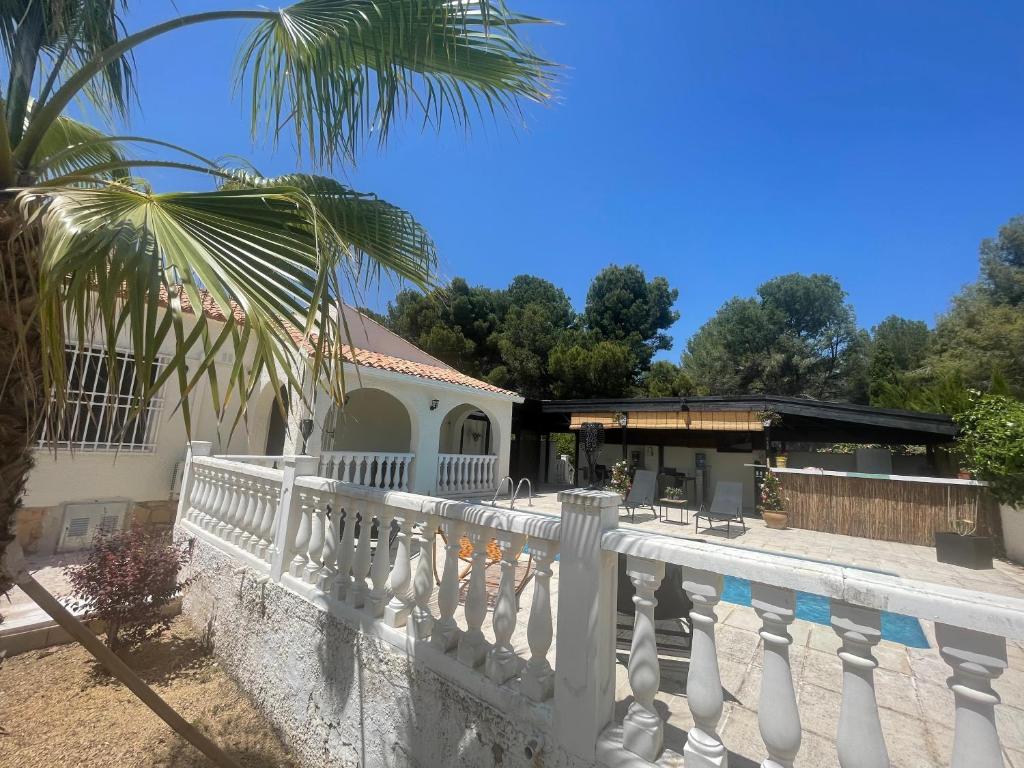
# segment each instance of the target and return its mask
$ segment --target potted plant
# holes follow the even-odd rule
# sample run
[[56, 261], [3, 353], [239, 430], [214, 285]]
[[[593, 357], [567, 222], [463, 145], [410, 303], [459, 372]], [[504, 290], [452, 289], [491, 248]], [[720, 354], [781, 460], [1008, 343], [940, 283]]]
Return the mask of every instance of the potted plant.
[[782, 494], [782, 488], [779, 479], [771, 469], [767, 468], [761, 483], [759, 505], [762, 517], [768, 528], [777, 529], [785, 529], [788, 525], [788, 514], [785, 509], [786, 500]]
[[973, 391], [970, 407], [955, 418], [961, 430], [956, 442], [956, 448], [964, 467], [977, 479], [987, 482], [991, 493], [1000, 505], [1003, 541], [1008, 559], [1024, 564], [1024, 403], [1011, 397], [1000, 395], [984, 395]]
[[975, 569], [991, 569], [993, 549], [991, 537], [975, 535], [976, 525], [974, 521], [962, 518], [955, 521], [953, 532], [935, 532], [935, 538], [937, 558], [939, 562]]
[[625, 499], [629, 492], [632, 482], [632, 467], [629, 461], [624, 459], [617, 462], [613, 465], [611, 472], [611, 477], [606, 489], [617, 493]]
[[665, 498], [672, 500], [685, 500], [685, 488], [670, 486], [665, 489]]

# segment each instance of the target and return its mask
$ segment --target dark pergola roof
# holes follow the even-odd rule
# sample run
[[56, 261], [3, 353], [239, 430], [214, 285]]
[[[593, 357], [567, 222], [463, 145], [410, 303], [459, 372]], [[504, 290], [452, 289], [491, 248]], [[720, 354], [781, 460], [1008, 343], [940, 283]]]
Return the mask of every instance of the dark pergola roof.
[[546, 431], [561, 431], [566, 428], [572, 414], [595, 412], [758, 411], [774, 411], [781, 417], [779, 424], [771, 428], [772, 439], [794, 441], [911, 444], [931, 444], [949, 442], [956, 436], [957, 428], [949, 416], [795, 397], [766, 395], [663, 398], [614, 398], [536, 401], [527, 406], [527, 419]]

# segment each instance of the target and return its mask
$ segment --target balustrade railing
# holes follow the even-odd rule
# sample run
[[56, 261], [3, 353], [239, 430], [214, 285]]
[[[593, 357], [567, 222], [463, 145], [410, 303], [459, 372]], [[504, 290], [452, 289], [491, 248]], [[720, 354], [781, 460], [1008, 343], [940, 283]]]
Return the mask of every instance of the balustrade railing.
[[321, 453], [317, 474], [323, 477], [388, 490], [408, 490], [411, 486], [411, 473], [414, 454], [405, 453], [352, 451], [332, 451]]
[[437, 466], [437, 492], [460, 494], [493, 491], [497, 484], [497, 467], [498, 457], [492, 455], [439, 454]]
[[797, 590], [827, 596], [831, 602], [831, 625], [840, 640], [836, 663], [842, 670], [842, 694], [835, 745], [841, 766], [886, 766], [890, 764], [875, 693], [873, 648], [881, 641], [881, 612], [890, 611], [935, 622], [937, 643], [952, 675], [946, 682], [955, 696], [955, 732], [951, 768], [994, 768], [1003, 764], [994, 708], [999, 700], [990, 683], [1007, 668], [1006, 637], [1024, 638], [1024, 601], [821, 563], [615, 528], [603, 534], [602, 547], [627, 557], [627, 571], [635, 585], [637, 606], [629, 668], [633, 701], [620, 726], [605, 731], [603, 754], [614, 763], [619, 748], [651, 762], [662, 759], [663, 720], [654, 707], [660, 664], [653, 630], [654, 592], [660, 584], [667, 563], [682, 566], [682, 586], [691, 601], [692, 641], [685, 693], [694, 725], [689, 729], [683, 755], [686, 765], [725, 765], [727, 749], [718, 731], [724, 703], [715, 637], [716, 607], [722, 596], [723, 575], [750, 579], [752, 604], [761, 622], [763, 662], [758, 718], [768, 766], [793, 766], [801, 745], [801, 723], [789, 653], [793, 640], [788, 630], [795, 617]]
[[275, 469], [282, 469], [286, 455], [280, 455], [218, 454], [214, 458], [246, 464], [250, 464]]
[[[883, 610], [935, 622], [935, 635], [954, 699], [952, 768], [994, 768], [1003, 764], [992, 683], [1007, 667], [1006, 638], [1024, 639], [1024, 601], [788, 557], [617, 528], [619, 497], [603, 492], [574, 490], [561, 493], [562, 514], [556, 517], [382, 489], [316, 476], [323, 459], [289, 456], [282, 471], [197, 455], [195, 446], [186, 468], [178, 524], [252, 566], [324, 610], [337, 611], [420, 658], [445, 658], [474, 672], [482, 683], [520, 696], [523, 703], [552, 702], [535, 711], [552, 721], [550, 733], [560, 748], [586, 762], [605, 766], [663, 764], [718, 767], [728, 763], [728, 746], [719, 732], [725, 704], [715, 632], [725, 576], [750, 580], [752, 605], [760, 624], [762, 667], [758, 720], [766, 767], [787, 768], [800, 758], [802, 728], [790, 656], [798, 590], [830, 598], [832, 626], [840, 641], [835, 664], [843, 679], [835, 742], [840, 766], [889, 766], [889, 758], [875, 694], [873, 648], [880, 642]], [[694, 606], [685, 699], [692, 719], [681, 756], [665, 753], [663, 714], [656, 705], [661, 671], [654, 618], [657, 590], [670, 564], [682, 571], [681, 586]], [[622, 555], [635, 592], [635, 612], [628, 664], [629, 704], [620, 722], [615, 722], [616, 604], [615, 561]], [[517, 569], [527, 557], [533, 565], [529, 609], [520, 611]], [[558, 557], [557, 625], [550, 590]]]

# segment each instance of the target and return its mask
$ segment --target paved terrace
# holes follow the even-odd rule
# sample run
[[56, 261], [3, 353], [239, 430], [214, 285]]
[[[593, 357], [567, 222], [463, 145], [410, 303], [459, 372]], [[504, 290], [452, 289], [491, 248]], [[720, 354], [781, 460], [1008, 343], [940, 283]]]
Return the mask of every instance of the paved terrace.
[[[1024, 598], [1024, 568], [1001, 560], [992, 571], [977, 571], [937, 563], [932, 548], [793, 529], [771, 530], [760, 519], [747, 519], [748, 530], [727, 540], [724, 528], [695, 533], [693, 523], [680, 525], [678, 510], [669, 511], [672, 522], [659, 521], [648, 509], [637, 513], [634, 525], [623, 508], [619, 525], [677, 537], [699, 539], [732, 547], [744, 547], [897, 574], [903, 577]], [[928, 768], [947, 765], [953, 741], [953, 696], [946, 684], [951, 669], [939, 656], [932, 623], [920, 622], [930, 648], [914, 648], [883, 639], [874, 651], [879, 663], [875, 683], [883, 730], [893, 768]], [[757, 722], [763, 652], [758, 631], [762, 624], [752, 607], [722, 602], [718, 604], [717, 651], [726, 704], [719, 730], [730, 751], [731, 768], [758, 767], [766, 755]], [[831, 627], [798, 619], [789, 628], [794, 641], [790, 652], [803, 732], [802, 745], [795, 766], [809, 768], [839, 765], [835, 744], [841, 698], [842, 666], [836, 656], [840, 640]], [[658, 622], [661, 677], [656, 705], [666, 720], [664, 744], [681, 754], [692, 722], [686, 700], [686, 680], [689, 666], [688, 651], [670, 631], [679, 629], [678, 622]], [[996, 711], [1007, 767], [1024, 768], [1024, 643], [1007, 641], [1009, 668], [992, 684], [1004, 702]], [[619, 615], [616, 720], [621, 720], [632, 698], [627, 671], [633, 617]], [[525, 658], [529, 657], [525, 619], [529, 612], [533, 587], [532, 579], [520, 596], [520, 619], [512, 643]], [[516, 507], [538, 513], [560, 515], [556, 490], [535, 495], [532, 507], [517, 501]], [[556, 617], [558, 566], [556, 561], [552, 581], [553, 611]], [[490, 616], [483, 629], [492, 642]], [[548, 662], [555, 662], [553, 643]], [[438, 547], [438, 556], [443, 561], [443, 548]]]

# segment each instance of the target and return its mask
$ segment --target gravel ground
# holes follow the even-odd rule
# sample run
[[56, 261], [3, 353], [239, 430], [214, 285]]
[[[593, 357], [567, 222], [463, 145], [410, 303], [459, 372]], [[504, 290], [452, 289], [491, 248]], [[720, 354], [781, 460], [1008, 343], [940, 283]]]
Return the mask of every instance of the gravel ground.
[[[99, 670], [89, 654], [76, 644], [17, 655], [0, 663], [0, 765], [21, 768], [163, 767], [172, 768], [208, 768], [212, 763], [170, 729], [122, 685]], [[186, 719], [198, 726], [246, 768], [291, 768], [295, 765], [266, 721], [208, 653], [201, 639], [185, 618], [178, 617], [166, 635], [131, 654], [127, 661], [149, 685]]]

